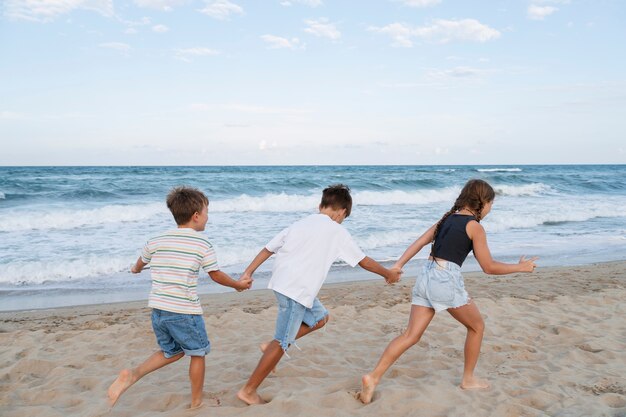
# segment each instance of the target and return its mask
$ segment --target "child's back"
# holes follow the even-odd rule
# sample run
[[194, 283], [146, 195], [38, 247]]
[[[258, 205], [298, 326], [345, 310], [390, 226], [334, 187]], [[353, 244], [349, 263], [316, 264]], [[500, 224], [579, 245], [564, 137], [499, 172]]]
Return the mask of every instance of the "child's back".
[[197, 293], [198, 274], [201, 267], [207, 273], [219, 269], [214, 249], [206, 237], [197, 231], [190, 228], [179, 228], [167, 232], [148, 241], [142, 254], [142, 261], [151, 265], [152, 286], [149, 298], [149, 307], [162, 310], [186, 314], [202, 314], [202, 310]]

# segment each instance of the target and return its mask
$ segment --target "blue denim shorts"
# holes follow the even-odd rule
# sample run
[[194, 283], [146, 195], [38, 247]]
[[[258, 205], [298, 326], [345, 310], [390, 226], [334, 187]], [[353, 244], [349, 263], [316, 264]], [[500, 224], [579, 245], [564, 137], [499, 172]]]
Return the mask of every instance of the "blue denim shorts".
[[467, 291], [465, 290], [463, 278], [461, 274], [461, 267], [452, 262], [428, 260], [419, 268], [417, 278], [412, 293], [412, 304], [415, 305], [433, 308], [436, 312], [452, 308], [456, 308], [468, 304], [470, 300]]
[[159, 346], [167, 359], [183, 352], [189, 356], [204, 356], [210, 352], [210, 343], [207, 336], [204, 321], [202, 315], [177, 313], [157, 309], [153, 309], [151, 318], [154, 332]]
[[313, 327], [328, 315], [328, 311], [316, 297], [312, 307], [308, 308], [292, 299], [275, 291], [274, 292], [278, 302], [278, 313], [276, 323], [276, 330], [274, 339], [278, 341], [285, 353], [290, 345], [294, 343], [298, 332], [302, 324]]

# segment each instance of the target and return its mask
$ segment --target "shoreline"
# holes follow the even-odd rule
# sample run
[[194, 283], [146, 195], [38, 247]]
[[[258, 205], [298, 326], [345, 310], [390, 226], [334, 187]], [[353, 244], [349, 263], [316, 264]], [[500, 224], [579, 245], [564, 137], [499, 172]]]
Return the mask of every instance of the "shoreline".
[[[492, 294], [490, 298], [498, 296], [507, 296], [515, 298], [524, 298], [521, 294], [526, 289], [520, 288], [529, 282], [537, 282], [540, 275], [545, 274], [557, 274], [564, 273], [569, 275], [573, 272], [589, 272], [591, 268], [597, 267], [621, 270], [623, 274], [624, 285], [626, 286], [626, 260], [620, 260], [569, 266], [553, 266], [538, 268], [531, 274], [520, 273], [500, 276], [488, 275], [480, 271], [465, 272], [463, 275], [468, 292], [473, 298], [485, 298], [485, 294]], [[81, 313], [92, 314], [93, 310], [110, 312], [120, 310], [150, 309], [147, 305], [147, 294], [145, 298], [135, 300], [72, 305], [48, 308], [38, 308], [0, 311], [0, 324], [12, 315], [21, 316], [27, 316], [32, 315], [45, 317], [46, 313], [67, 314], [74, 314]], [[384, 285], [384, 288], [401, 288], [410, 292], [415, 280], [415, 274], [404, 275], [400, 282], [392, 285], [385, 285], [382, 278], [378, 277], [357, 279], [339, 282], [326, 283], [322, 286], [319, 296], [320, 300], [333, 299], [332, 292], [349, 293], [349, 288], [360, 285], [369, 286]], [[200, 300], [206, 314], [212, 312], [205, 306], [217, 303], [228, 303], [228, 307], [235, 307], [242, 302], [237, 300], [251, 298], [266, 297], [270, 300], [270, 304], [275, 301], [270, 289], [264, 288], [259, 288], [239, 293], [230, 289], [224, 292], [199, 293]], [[574, 288], [596, 291], [601, 290], [601, 284], [617, 284], [615, 280], [601, 278], [591, 283], [582, 283], [576, 280], [577, 285], [573, 285], [565, 288], [550, 288], [556, 292], [550, 296], [567, 295], [575, 295], [570, 291]], [[367, 271], [355, 269], [354, 275], [368, 274]], [[541, 295], [537, 295], [535, 286], [533, 301], [541, 299]], [[407, 297], [407, 303], [410, 303], [410, 293]], [[473, 296], [473, 290], [478, 294]], [[551, 287], [549, 282], [544, 284]], [[525, 281], [515, 282], [520, 279]]]
[[[79, 299], [83, 295], [88, 294], [89, 299], [106, 299], [100, 302], [93, 302], [89, 301], [75, 304], [65, 304], [56, 306], [30, 307], [19, 309], [0, 309], [0, 319], [3, 314], [23, 312], [48, 311], [67, 308], [72, 309], [84, 307], [95, 307], [105, 305], [120, 305], [147, 302], [150, 285], [148, 280], [144, 287], [131, 287], [123, 294], [119, 288], [100, 289], [88, 288], [79, 288], [73, 289], [58, 287], [60, 288], [40, 289], [26, 288], [22, 290], [0, 289], [0, 300], [7, 299], [16, 292], [22, 291], [31, 293], [42, 300], [52, 297], [57, 300], [68, 300]], [[332, 282], [328, 282], [323, 285], [322, 290], [327, 287], [346, 284], [346, 285], [379, 280], [381, 278], [359, 268], [343, 267], [331, 272], [330, 279], [348, 275], [349, 279]], [[557, 269], [578, 268], [626, 263], [626, 259], [570, 265], [548, 266], [538, 268], [535, 273]], [[199, 284], [199, 297], [204, 304], [204, 298], [212, 296], [218, 297], [228, 294], [235, 294], [234, 290], [219, 286], [214, 288], [212, 285], [208, 292], [206, 284]], [[476, 275], [489, 276], [481, 271], [473, 268], [479, 268], [474, 259], [470, 257], [470, 270], [462, 273], [464, 277], [471, 277]], [[416, 263], [424, 260], [419, 258], [405, 268], [406, 272], [401, 282], [407, 279], [415, 280]], [[259, 280], [260, 285], [267, 286], [270, 272], [264, 272], [264, 277]], [[267, 291], [267, 288], [255, 288], [245, 292]], [[381, 262], [388, 268], [393, 262]], [[114, 300], [124, 295], [125, 300]], [[26, 299], [29, 295], [20, 295], [18, 296]], [[51, 294], [52, 290], [61, 294]], [[129, 291], [134, 295], [128, 296]], [[74, 293], [69, 296], [67, 292]]]

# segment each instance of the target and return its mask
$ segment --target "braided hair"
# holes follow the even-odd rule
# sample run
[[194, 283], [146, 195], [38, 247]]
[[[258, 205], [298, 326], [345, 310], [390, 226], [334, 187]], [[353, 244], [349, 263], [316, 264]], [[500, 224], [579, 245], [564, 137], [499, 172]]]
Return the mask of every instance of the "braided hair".
[[431, 255], [433, 254], [434, 244], [435, 240], [442, 225], [449, 216], [466, 207], [474, 216], [479, 223], [482, 217], [482, 211], [485, 205], [495, 199], [495, 192], [491, 186], [485, 181], [478, 179], [472, 179], [466, 183], [451, 209], [443, 215], [436, 225], [432, 241], [433, 247], [431, 250]]

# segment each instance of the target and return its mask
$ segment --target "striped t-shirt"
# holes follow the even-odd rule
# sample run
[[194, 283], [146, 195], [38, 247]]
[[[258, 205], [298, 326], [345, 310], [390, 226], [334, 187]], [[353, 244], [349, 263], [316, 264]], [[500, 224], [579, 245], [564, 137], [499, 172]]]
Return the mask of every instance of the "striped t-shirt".
[[151, 292], [149, 298], [149, 307], [167, 311], [185, 314], [202, 314], [202, 310], [197, 293], [198, 276], [200, 268], [207, 272], [219, 270], [215, 252], [212, 245], [203, 234], [190, 228], [178, 228], [170, 231], [149, 240], [144, 247], [141, 258], [143, 262], [150, 264], [152, 283]]

